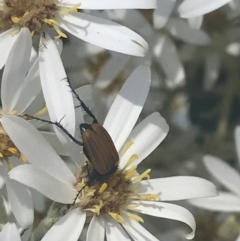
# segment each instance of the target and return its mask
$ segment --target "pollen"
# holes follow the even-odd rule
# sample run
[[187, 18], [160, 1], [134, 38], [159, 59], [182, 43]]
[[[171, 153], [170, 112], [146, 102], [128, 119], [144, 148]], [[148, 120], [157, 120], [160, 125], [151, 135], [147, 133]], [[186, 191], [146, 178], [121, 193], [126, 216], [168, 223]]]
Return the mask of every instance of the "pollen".
[[2, 159], [8, 160], [8, 158], [12, 156], [19, 157], [21, 156], [21, 154], [20, 152], [11, 140], [9, 136], [8, 136], [1, 123], [0, 124], [0, 158]]
[[127, 216], [139, 222], [143, 222], [143, 219], [139, 216], [131, 212], [139, 205], [133, 202], [140, 200], [151, 200], [156, 201], [158, 196], [157, 194], [140, 194], [139, 191], [141, 187], [141, 180], [150, 178], [149, 174], [151, 170], [148, 169], [139, 175], [136, 170], [137, 166], [130, 166], [134, 160], [138, 158], [138, 154], [134, 154], [129, 160], [123, 169], [118, 168], [113, 175], [103, 182], [94, 182], [91, 186], [87, 186], [89, 173], [88, 167], [84, 166], [85, 167], [80, 168], [76, 174], [76, 178], [79, 182], [75, 185], [76, 191], [81, 191], [75, 204], [73, 208], [81, 207], [81, 209], [87, 212], [89, 216], [94, 215], [108, 215], [120, 223], [126, 223], [123, 215]]

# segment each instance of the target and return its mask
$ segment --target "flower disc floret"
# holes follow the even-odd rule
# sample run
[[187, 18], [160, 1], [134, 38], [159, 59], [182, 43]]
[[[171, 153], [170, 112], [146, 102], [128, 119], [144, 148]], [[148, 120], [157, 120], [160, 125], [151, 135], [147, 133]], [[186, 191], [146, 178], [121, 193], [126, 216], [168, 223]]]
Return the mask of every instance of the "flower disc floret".
[[18, 149], [14, 144], [4, 129], [1, 123], [0, 124], [0, 158], [2, 158], [6, 159], [12, 156], [20, 157], [21, 155], [20, 151]]
[[56, 0], [25, 0], [21, 1], [17, 0], [5, 0], [3, 8], [3, 16], [2, 21], [6, 23], [6, 25], [23, 27], [27, 27], [31, 32], [36, 32], [43, 31], [47, 24], [46, 21], [48, 19], [54, 19], [55, 12], [59, 10], [59, 7]]
[[[138, 175], [136, 171], [136, 167], [131, 168], [117, 169], [113, 175], [109, 178], [103, 182], [96, 182], [90, 186], [86, 186], [88, 181], [88, 171], [86, 165], [77, 171], [76, 178], [78, 181], [76, 188], [81, 192], [76, 203], [75, 207], [80, 207], [90, 215], [104, 215], [108, 214], [115, 219], [120, 222], [124, 222], [124, 220], [121, 216], [122, 212], [125, 212], [129, 207], [129, 203], [133, 200], [157, 200], [157, 195], [153, 194], [141, 195], [138, 192], [140, 188], [138, 182], [145, 178], [150, 179], [149, 175], [150, 169], [146, 170], [142, 175]], [[135, 220], [140, 221], [144, 221], [139, 216], [132, 214]]]

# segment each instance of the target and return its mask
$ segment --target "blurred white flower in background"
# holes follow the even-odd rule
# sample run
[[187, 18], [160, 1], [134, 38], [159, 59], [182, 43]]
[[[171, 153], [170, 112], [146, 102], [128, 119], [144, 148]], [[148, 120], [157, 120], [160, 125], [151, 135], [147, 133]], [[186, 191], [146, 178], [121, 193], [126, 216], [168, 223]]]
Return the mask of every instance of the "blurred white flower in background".
[[[219, 191], [219, 196], [212, 198], [206, 198], [202, 199], [190, 200], [189, 202], [195, 206], [206, 209], [215, 211], [226, 212], [240, 212], [240, 187], [239, 189], [240, 181], [240, 175], [237, 170], [232, 167], [222, 160], [218, 158], [213, 156], [208, 155], [203, 157], [204, 164], [213, 177], [227, 189], [229, 190], [229, 192], [223, 191]], [[237, 128], [235, 132], [237, 153], [238, 155], [238, 159], [240, 162], [240, 127]]]
[[179, 7], [179, 10], [178, 8], [181, 17], [184, 18], [195, 18], [213, 11], [231, 2], [232, 0], [189, 0], [184, 0]]

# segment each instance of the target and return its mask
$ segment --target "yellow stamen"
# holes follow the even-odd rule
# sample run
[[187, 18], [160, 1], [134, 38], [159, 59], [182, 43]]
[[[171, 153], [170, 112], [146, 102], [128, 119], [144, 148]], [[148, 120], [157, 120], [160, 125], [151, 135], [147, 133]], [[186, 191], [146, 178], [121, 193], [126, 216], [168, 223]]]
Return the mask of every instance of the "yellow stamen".
[[17, 148], [13, 147], [8, 147], [7, 150], [13, 154], [14, 154], [14, 155], [18, 153], [18, 152]]
[[159, 199], [157, 194], [141, 194], [141, 196], [140, 194], [138, 198], [142, 200], [154, 200], [155, 201]]
[[138, 155], [137, 154], [133, 154], [125, 165], [123, 169], [123, 170], [130, 166], [134, 161], [138, 159]]
[[108, 183], [103, 183], [100, 188], [99, 191], [100, 194], [104, 192], [106, 189], [108, 185], [106, 184]]
[[9, 171], [13, 169], [13, 165], [11, 163], [8, 158], [5, 158], [7, 165], [7, 166], [9, 170]]
[[27, 159], [21, 152], [20, 156], [21, 160], [26, 163], [27, 161]]
[[125, 174], [126, 179], [132, 178], [130, 177], [134, 176], [135, 172], [136, 174], [136, 168], [138, 167], [134, 166], [125, 172], [127, 172], [126, 176]]
[[134, 141], [133, 137], [130, 141], [126, 142], [122, 150], [121, 151], [120, 156], [122, 157], [126, 152], [132, 145], [133, 143], [134, 145]]
[[150, 179], [150, 176], [147, 174], [151, 172], [151, 169], [148, 169], [140, 175], [134, 178], [132, 181], [134, 183], [142, 180], [143, 178]]
[[4, 157], [3, 156], [3, 155], [0, 151], [0, 158]]
[[47, 19], [47, 18], [43, 20], [44, 22], [50, 25], [59, 25], [59, 23], [54, 19]]
[[34, 36], [34, 33], [36, 32], [32, 31], [31, 34], [31, 36]]
[[143, 224], [144, 220], [142, 219], [143, 218], [135, 214], [125, 211], [122, 212], [131, 218], [138, 222], [142, 222]]
[[61, 37], [66, 38], [67, 38], [67, 35], [61, 31], [59, 27], [57, 25], [53, 25], [54, 28], [58, 34], [59, 35], [55, 36], [56, 39]]
[[100, 200], [99, 205], [94, 205], [93, 207], [95, 208], [95, 212], [98, 216], [100, 213], [101, 209], [103, 206], [103, 202], [104, 201]]
[[108, 212], [109, 215], [114, 219], [119, 222], [124, 224], [125, 222], [124, 218], [120, 215], [116, 213], [112, 212]]
[[77, 12], [79, 7], [81, 6], [81, 3], [79, 3], [70, 8], [68, 8], [68, 12]]
[[74, 6], [69, 8], [65, 8], [60, 11], [60, 14], [65, 15], [71, 12], [78, 12], [78, 9], [81, 5], [81, 3], [79, 3], [75, 5]]
[[21, 19], [15, 16], [12, 16], [11, 19], [13, 23], [18, 23], [22, 20]]
[[37, 112], [34, 116], [38, 116], [43, 114], [47, 112], [47, 106], [45, 105], [41, 110]]
[[139, 206], [137, 203], [132, 203], [130, 204], [129, 204], [125, 207], [128, 209], [134, 209]]

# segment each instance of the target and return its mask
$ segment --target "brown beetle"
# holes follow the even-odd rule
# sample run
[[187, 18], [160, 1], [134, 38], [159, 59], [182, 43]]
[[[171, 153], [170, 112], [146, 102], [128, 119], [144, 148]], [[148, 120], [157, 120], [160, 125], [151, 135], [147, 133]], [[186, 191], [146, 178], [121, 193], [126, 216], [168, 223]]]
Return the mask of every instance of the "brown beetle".
[[113, 142], [110, 136], [104, 127], [97, 123], [89, 124], [83, 123], [79, 125], [82, 134], [83, 144], [83, 151], [85, 155], [93, 166], [93, 170], [89, 178], [89, 185], [93, 180], [102, 181], [108, 178], [117, 169], [118, 165], [119, 157]]
[[[88, 185], [92, 185], [94, 181], [100, 182], [105, 180], [111, 176], [116, 170], [118, 168], [119, 156], [115, 146], [108, 132], [103, 126], [99, 124], [95, 116], [81, 99], [72, 87], [69, 81], [68, 82], [71, 90], [80, 104], [76, 107], [82, 107], [85, 112], [94, 120], [92, 124], [85, 123], [81, 123], [79, 126], [81, 133], [82, 137], [82, 141], [78, 140], [73, 136], [58, 122], [53, 122], [48, 120], [44, 120], [39, 118], [26, 115], [24, 115], [30, 117], [33, 119], [39, 120], [51, 124], [53, 124], [63, 131], [71, 140], [79, 145], [83, 146], [83, 151], [86, 157], [87, 157], [93, 168], [91, 173], [89, 173], [89, 179], [86, 184]], [[79, 192], [75, 199], [73, 204], [74, 204], [79, 194], [86, 186], [79, 191]]]

